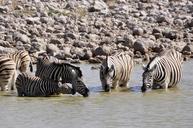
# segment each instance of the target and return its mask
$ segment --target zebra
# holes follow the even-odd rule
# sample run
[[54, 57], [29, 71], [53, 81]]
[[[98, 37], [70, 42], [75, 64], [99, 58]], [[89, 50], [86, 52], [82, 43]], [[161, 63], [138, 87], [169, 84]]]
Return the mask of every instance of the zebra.
[[[15, 68], [16, 66], [15, 70], [19, 70], [21, 72], [19, 73], [25, 72], [29, 69], [27, 68], [30, 67], [30, 71], [33, 72], [33, 67], [30, 56], [29, 55], [27, 51], [23, 50], [19, 51], [17, 51], [13, 53], [5, 54], [1, 54], [0, 57], [3, 57], [12, 59], [15, 63]], [[15, 84], [8, 84], [12, 86], [7, 88], [9, 89], [10, 87], [10, 89], [13, 90], [15, 89]], [[18, 72], [14, 71], [13, 78], [14, 81], [16, 78], [17, 73]], [[15, 83], [15, 81], [12, 82]]]
[[[81, 72], [80, 67], [75, 66], [68, 63], [62, 63], [50, 62], [48, 58], [46, 57], [42, 57], [44, 58], [37, 58], [37, 60], [35, 76], [37, 76], [43, 79], [49, 79], [54, 81], [59, 82], [59, 81], [63, 83], [71, 83], [75, 94], [75, 92], [78, 92], [81, 90], [84, 90], [87, 94], [89, 91], [89, 90], [84, 83], [82, 77], [83, 77], [82, 70]], [[75, 87], [80, 84], [85, 86], [77, 87]], [[72, 84], [74, 83], [79, 83], [77, 84]]]
[[144, 92], [148, 89], [147, 88], [157, 89], [160, 88], [164, 88], [166, 89], [175, 86], [180, 82], [182, 75], [182, 65], [183, 59], [181, 53], [173, 49], [171, 49], [162, 52], [156, 56], [148, 63], [146, 67], [143, 67], [144, 71], [142, 76], [143, 78], [143, 84], [141, 88], [142, 92]]
[[15, 80], [16, 69], [16, 65], [14, 61], [10, 58], [2, 56], [0, 56], [0, 85], [1, 91], [7, 90], [8, 87], [10, 87], [14, 86]]
[[16, 69], [20, 71], [22, 73], [27, 71], [29, 66], [31, 72], [33, 72], [33, 67], [32, 63], [31, 58], [29, 55], [28, 51], [22, 50], [20, 51], [19, 51], [5, 55], [8, 56], [10, 58], [12, 58], [16, 64]]
[[73, 94], [72, 88], [71, 88], [66, 84], [62, 84], [59, 82], [55, 82], [51, 80], [48, 80], [42, 79], [38, 77], [32, 76], [26, 73], [22, 73], [20, 74], [19, 74], [16, 80], [16, 85], [18, 96], [48, 96], [62, 93], [65, 94]]
[[107, 92], [109, 92], [111, 88], [113, 89], [119, 87], [126, 87], [130, 79], [130, 75], [134, 66], [133, 57], [129, 52], [120, 52], [111, 56], [106, 56], [106, 59], [104, 60], [103, 61], [100, 68], [100, 78], [103, 90]]

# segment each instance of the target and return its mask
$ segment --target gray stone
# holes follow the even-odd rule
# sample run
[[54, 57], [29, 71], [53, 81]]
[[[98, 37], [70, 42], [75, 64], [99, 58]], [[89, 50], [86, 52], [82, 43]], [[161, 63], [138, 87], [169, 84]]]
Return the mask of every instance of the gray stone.
[[141, 28], [134, 28], [133, 31], [133, 35], [143, 36], [142, 35], [144, 34], [144, 30]]
[[103, 45], [105, 46], [100, 47], [102, 46], [97, 47], [93, 52], [93, 56], [97, 56], [100, 55], [98, 56], [104, 55], [108, 55], [112, 53], [112, 48], [109, 46], [107, 46]]
[[94, 2], [93, 6], [88, 9], [89, 12], [101, 11], [99, 12], [106, 14], [110, 11], [109, 10], [107, 4], [102, 0], [98, 0], [94, 1]]
[[193, 45], [188, 43], [185, 47], [184, 45], [184, 47], [181, 52], [182, 52], [183, 55], [189, 55], [193, 54]]
[[135, 55], [137, 52], [137, 51], [144, 55], [146, 52], [147, 54], [148, 49], [147, 48], [144, 44], [144, 41], [140, 40], [136, 40], [133, 46]]
[[57, 54], [59, 51], [59, 49], [56, 45], [52, 44], [47, 44], [46, 47], [46, 51], [49, 55], [53, 56]]

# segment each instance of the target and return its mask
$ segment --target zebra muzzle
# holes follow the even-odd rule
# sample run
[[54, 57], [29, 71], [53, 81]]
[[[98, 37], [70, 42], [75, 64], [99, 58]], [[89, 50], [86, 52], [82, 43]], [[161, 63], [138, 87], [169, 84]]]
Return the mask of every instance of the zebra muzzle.
[[144, 84], [141, 88], [141, 91], [144, 92], [148, 89], [147, 88]]
[[107, 85], [104, 86], [104, 91], [107, 92], [111, 91], [110, 90], [110, 87]]

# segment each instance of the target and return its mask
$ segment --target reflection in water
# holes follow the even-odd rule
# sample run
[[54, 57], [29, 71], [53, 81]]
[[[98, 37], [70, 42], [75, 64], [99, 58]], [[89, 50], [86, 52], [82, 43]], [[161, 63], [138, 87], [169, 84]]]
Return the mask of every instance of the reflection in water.
[[134, 127], [138, 128], [143, 127], [153, 128], [158, 127], [170, 128], [183, 127], [187, 128], [192, 127], [193, 111], [193, 85], [192, 87], [193, 79], [192, 80], [193, 72], [188, 69], [193, 66], [193, 61], [189, 61], [184, 64], [183, 71], [184, 76], [182, 81], [178, 87], [169, 89], [167, 91], [163, 90], [150, 90], [146, 93], [141, 93], [141, 77], [142, 71], [141, 66], [136, 66], [132, 74], [129, 88], [121, 91], [103, 92], [100, 83], [98, 70], [90, 70], [91, 65], [84, 64], [80, 65], [84, 75], [84, 80], [91, 92], [89, 97], [85, 98], [80, 95], [65, 95], [50, 97], [17, 97], [14, 92], [8, 94], [4, 92], [0, 92], [0, 124], [2, 128], [10, 128], [14, 127], [27, 128], [25, 127], [32, 128], [40, 127], [51, 128], [65, 127], [78, 128], [85, 128], [89, 127], [96, 128], [115, 128], [119, 127], [123, 128]]

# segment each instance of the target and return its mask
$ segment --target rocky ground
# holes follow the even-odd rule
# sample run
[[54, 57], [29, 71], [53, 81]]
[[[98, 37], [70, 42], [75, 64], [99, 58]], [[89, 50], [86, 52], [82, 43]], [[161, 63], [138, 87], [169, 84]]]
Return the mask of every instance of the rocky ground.
[[0, 0], [0, 53], [7, 53], [17, 50], [25, 49], [35, 55], [41, 52], [45, 52], [60, 59], [67, 60], [74, 62], [87, 61], [91, 63], [100, 63], [107, 53], [109, 55], [119, 50], [132, 51], [138, 60], [142, 60], [148, 56], [146, 55], [152, 56], [156, 53], [168, 48], [174, 48], [180, 51], [187, 58], [193, 57], [193, 2], [189, 0]]

